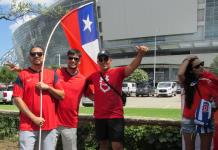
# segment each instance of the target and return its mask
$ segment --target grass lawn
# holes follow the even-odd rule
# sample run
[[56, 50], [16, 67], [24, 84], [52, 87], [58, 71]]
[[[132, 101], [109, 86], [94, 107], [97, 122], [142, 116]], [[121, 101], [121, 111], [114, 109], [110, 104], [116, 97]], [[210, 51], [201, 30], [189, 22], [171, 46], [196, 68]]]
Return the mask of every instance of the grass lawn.
[[[181, 110], [179, 109], [170, 109], [152, 108], [124, 108], [125, 116], [128, 117], [141, 117], [139, 118], [148, 117], [154, 119], [156, 118], [165, 119], [165, 118], [168, 119], [180, 120], [181, 118]], [[81, 114], [85, 114], [92, 115], [93, 113], [93, 107], [80, 107], [80, 112]], [[9, 110], [18, 111], [18, 110], [15, 105], [8, 105], [0, 104], [0, 110]]]
[[18, 111], [18, 108], [14, 105], [10, 105], [0, 104], [0, 110], [7, 110]]
[[[165, 119], [165, 118], [169, 119], [180, 120], [181, 118], [181, 110], [179, 109], [169, 109], [153, 108], [124, 108], [125, 116], [128, 117], [147, 117], [155, 119], [156, 118]], [[80, 113], [85, 114], [92, 114], [93, 112], [93, 107], [80, 107]]]
[[159, 118], [164, 118], [162, 119], [166, 118], [169, 119], [180, 120], [181, 118], [181, 109], [170, 109], [154, 108], [124, 108], [125, 116], [132, 116], [136, 117], [134, 116], [143, 117], [148, 117], [152, 119]]

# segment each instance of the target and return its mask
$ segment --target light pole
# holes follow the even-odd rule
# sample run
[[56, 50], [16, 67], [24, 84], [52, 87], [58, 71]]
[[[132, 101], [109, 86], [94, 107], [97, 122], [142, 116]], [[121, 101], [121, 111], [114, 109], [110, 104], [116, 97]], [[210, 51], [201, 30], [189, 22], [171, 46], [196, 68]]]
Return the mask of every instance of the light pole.
[[58, 67], [60, 67], [60, 54], [61, 53], [57, 54], [58, 63]]
[[155, 33], [154, 43], [155, 41], [154, 46], [154, 60], [153, 73], [154, 71], [153, 78], [153, 86], [155, 89], [156, 77], [156, 46], [157, 48], [156, 44], [156, 40], [157, 30]]

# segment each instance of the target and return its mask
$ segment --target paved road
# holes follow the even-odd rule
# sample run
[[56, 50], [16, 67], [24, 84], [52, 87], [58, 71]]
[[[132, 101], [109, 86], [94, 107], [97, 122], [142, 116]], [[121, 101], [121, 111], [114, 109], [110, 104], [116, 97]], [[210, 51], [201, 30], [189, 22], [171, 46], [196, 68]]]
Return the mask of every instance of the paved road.
[[174, 97], [128, 97], [127, 99], [127, 103], [125, 107], [129, 107], [146, 108], [179, 108], [180, 110], [181, 106], [180, 94], [176, 94], [178, 95]]

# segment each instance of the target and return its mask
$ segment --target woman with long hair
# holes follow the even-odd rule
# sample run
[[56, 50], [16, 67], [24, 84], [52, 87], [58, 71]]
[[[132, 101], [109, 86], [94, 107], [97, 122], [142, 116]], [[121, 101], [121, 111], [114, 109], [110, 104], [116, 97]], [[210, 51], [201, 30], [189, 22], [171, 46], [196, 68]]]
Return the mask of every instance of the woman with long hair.
[[[181, 96], [184, 100], [183, 116], [182, 120], [181, 129], [184, 139], [185, 143], [185, 150], [195, 150], [195, 142], [196, 134], [199, 133], [200, 137], [200, 150], [208, 150], [210, 149], [214, 131], [215, 131], [213, 117], [213, 113], [211, 119], [210, 126], [198, 126], [195, 122], [195, 115], [200, 103], [201, 103], [201, 99], [212, 102], [208, 104], [213, 104], [214, 108], [216, 105], [216, 101], [218, 89], [216, 84], [218, 83], [216, 76], [209, 72], [204, 69], [204, 62], [196, 56], [190, 55], [184, 59], [180, 66], [178, 73], [178, 78], [180, 83], [183, 88]], [[200, 108], [203, 110], [198, 112], [206, 111], [205, 112], [210, 110]], [[208, 106], [204, 108], [209, 108]]]

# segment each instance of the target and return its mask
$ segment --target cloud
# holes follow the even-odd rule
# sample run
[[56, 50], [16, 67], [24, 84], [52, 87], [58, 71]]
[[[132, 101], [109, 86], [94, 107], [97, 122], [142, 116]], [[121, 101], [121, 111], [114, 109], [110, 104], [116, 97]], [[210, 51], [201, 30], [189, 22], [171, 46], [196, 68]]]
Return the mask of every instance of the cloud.
[[25, 15], [25, 16], [16, 20], [16, 23], [13, 24], [9, 26], [9, 28], [12, 32], [12, 33], [20, 26], [26, 22], [38, 16], [34, 15]]
[[[33, 4], [40, 4], [44, 5], [49, 6], [52, 4], [53, 4], [59, 0], [17, 0], [17, 2], [29, 2]], [[0, 5], [11, 5], [9, 4], [13, 1], [11, 0], [0, 0]]]

